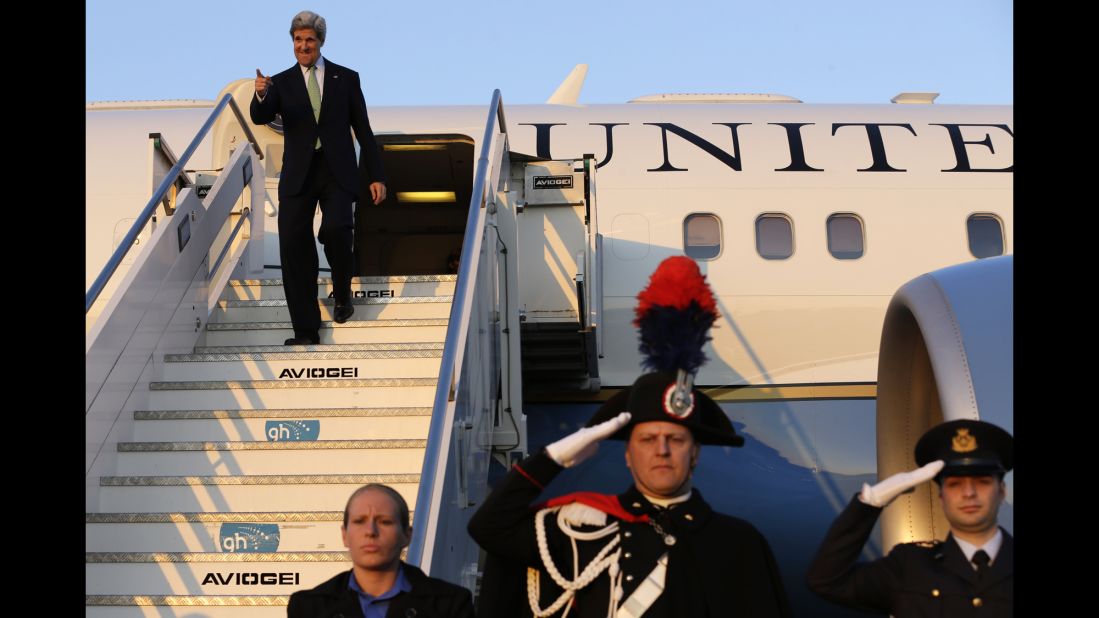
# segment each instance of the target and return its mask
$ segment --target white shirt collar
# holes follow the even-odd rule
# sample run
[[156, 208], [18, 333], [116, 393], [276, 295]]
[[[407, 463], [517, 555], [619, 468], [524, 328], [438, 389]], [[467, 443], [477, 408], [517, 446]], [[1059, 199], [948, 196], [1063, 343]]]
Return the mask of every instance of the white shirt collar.
[[[323, 56], [318, 56], [318, 60], [315, 64], [317, 71], [318, 79], [320, 79], [323, 74], [325, 66], [324, 60]], [[308, 67], [299, 64], [299, 67], [304, 77], [308, 78]]]
[[685, 502], [690, 498], [693, 492], [693, 489], [683, 495], [670, 498], [664, 498], [651, 496], [642, 492], [646, 499], [652, 504], [666, 508], [670, 505]]
[[963, 540], [954, 535], [953, 538], [963, 552], [967, 559], [972, 564], [973, 555], [982, 548], [988, 555], [990, 559], [990, 565], [995, 562], [998, 553], [1002, 544], [1003, 538], [1002, 530], [998, 526], [995, 535], [982, 546], [977, 546]]

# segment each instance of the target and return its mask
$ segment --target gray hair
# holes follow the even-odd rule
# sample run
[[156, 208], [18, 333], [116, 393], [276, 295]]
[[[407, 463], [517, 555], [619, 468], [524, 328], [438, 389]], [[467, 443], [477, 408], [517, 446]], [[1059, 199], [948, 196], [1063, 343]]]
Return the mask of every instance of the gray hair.
[[296, 31], [302, 29], [314, 29], [319, 42], [323, 45], [326, 37], [326, 20], [319, 15], [311, 11], [305, 10], [294, 16], [290, 28], [290, 34], [292, 38]]
[[349, 511], [351, 503], [357, 496], [366, 491], [380, 491], [386, 494], [395, 502], [398, 511], [397, 515], [399, 523], [403, 532], [407, 533], [411, 530], [410, 521], [410, 511], [407, 503], [401, 494], [391, 487], [387, 485], [375, 483], [371, 483], [360, 487], [350, 496], [345, 506], [343, 517], [343, 528], [347, 528], [349, 517]]

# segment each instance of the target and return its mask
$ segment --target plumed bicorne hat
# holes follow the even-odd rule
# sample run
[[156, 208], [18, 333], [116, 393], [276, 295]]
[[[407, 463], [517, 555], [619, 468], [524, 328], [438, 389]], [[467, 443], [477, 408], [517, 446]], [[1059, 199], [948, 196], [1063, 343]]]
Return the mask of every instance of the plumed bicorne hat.
[[715, 401], [693, 386], [694, 376], [707, 359], [701, 348], [710, 339], [708, 332], [718, 315], [713, 294], [694, 260], [684, 256], [674, 256], [664, 260], [653, 273], [647, 286], [638, 296], [634, 324], [639, 329], [643, 368], [651, 370], [641, 376], [629, 387], [615, 394], [598, 409], [586, 425], [591, 426], [609, 420], [625, 410], [633, 416], [628, 424], [609, 438], [628, 441], [632, 427], [640, 423], [656, 421], [672, 422], [688, 427], [698, 443], [742, 447], [744, 438], [736, 434], [731, 422]]

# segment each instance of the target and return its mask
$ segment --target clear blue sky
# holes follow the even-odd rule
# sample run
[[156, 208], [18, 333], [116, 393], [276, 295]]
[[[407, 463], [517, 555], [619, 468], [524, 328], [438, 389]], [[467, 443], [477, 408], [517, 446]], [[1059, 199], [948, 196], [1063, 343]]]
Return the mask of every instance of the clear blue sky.
[[912, 3], [883, 0], [594, 0], [585, 3], [512, 0], [186, 0], [182, 2], [125, 0], [86, 0], [86, 102], [184, 98], [213, 99], [229, 81], [254, 76], [256, 67], [271, 75], [291, 66], [293, 59], [288, 22], [299, 9], [310, 9], [327, 18], [329, 31], [323, 55], [364, 74], [363, 87], [369, 105], [483, 104], [500, 87], [507, 103], [542, 103], [577, 62], [591, 65], [580, 103], [619, 103], [637, 96], [667, 92], [763, 92], [790, 95], [809, 103], [884, 103], [902, 91], [940, 91], [937, 103], [1013, 104], [1013, 0], [920, 0]]

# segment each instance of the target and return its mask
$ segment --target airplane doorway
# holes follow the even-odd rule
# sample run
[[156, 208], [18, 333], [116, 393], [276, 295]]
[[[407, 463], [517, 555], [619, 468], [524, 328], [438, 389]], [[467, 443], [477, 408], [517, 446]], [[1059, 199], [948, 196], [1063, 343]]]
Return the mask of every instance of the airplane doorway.
[[[460, 253], [473, 182], [474, 141], [465, 135], [377, 135], [387, 179], [387, 199], [377, 206], [367, 202], [357, 204], [355, 215], [355, 250], [356, 276], [451, 274], [458, 272], [453, 257]], [[363, 186], [363, 195], [369, 195], [369, 189]]]

